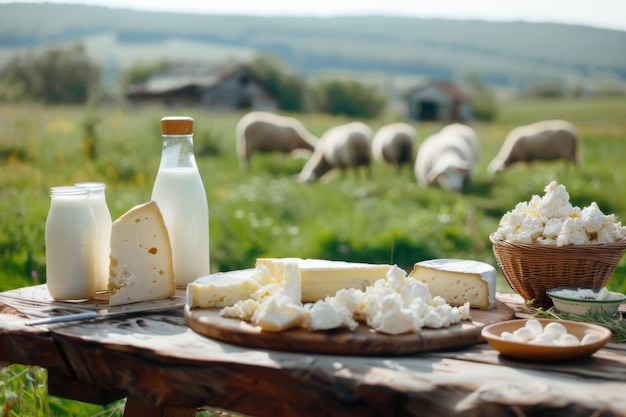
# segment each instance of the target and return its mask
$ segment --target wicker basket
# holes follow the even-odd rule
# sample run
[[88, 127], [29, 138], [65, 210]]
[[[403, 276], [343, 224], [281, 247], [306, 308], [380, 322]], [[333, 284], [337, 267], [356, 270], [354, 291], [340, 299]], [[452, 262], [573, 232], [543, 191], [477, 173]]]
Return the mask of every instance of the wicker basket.
[[493, 245], [493, 251], [499, 266], [505, 278], [512, 289], [523, 297], [527, 301], [533, 300], [533, 306], [547, 308], [552, 306], [552, 302], [545, 292], [550, 288], [569, 287], [600, 288], [606, 285], [626, 250], [626, 238], [614, 243], [564, 246], [560, 247], [537, 244], [525, 244], [494, 239], [492, 234], [490, 238]]

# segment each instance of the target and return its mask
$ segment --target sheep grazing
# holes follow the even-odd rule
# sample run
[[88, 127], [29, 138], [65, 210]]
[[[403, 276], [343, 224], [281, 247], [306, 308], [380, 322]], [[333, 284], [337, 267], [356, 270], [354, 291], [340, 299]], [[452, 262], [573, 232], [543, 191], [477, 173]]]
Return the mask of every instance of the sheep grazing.
[[315, 150], [303, 168], [298, 177], [300, 182], [308, 182], [317, 180], [335, 168], [342, 170], [353, 168], [357, 174], [360, 167], [366, 167], [367, 175], [371, 177], [371, 143], [373, 132], [367, 125], [361, 122], [352, 122], [331, 128], [322, 135]]
[[481, 150], [479, 141], [476, 133], [473, 128], [467, 125], [459, 123], [453, 123], [443, 127], [442, 132], [448, 132], [450, 131], [458, 133], [469, 145], [472, 151], [472, 155], [474, 156], [474, 163], [478, 163], [480, 159], [480, 154]]
[[415, 158], [415, 151], [417, 140], [417, 134], [414, 128], [410, 125], [406, 123], [393, 123], [381, 127], [376, 133], [372, 142], [372, 154], [375, 160], [382, 164], [389, 165], [395, 165], [400, 170], [404, 164], [408, 164], [413, 165]]
[[462, 192], [469, 182], [473, 174], [475, 166], [475, 159], [474, 152], [464, 136], [457, 131], [450, 130], [442, 131], [427, 137], [419, 147], [414, 169], [416, 179], [421, 186], [437, 185], [446, 190]]
[[503, 171], [517, 162], [530, 162], [538, 160], [549, 160], [564, 159], [576, 165], [578, 164], [577, 149], [577, 133], [573, 125], [563, 120], [547, 120], [528, 125], [515, 128], [508, 134], [497, 156], [489, 163], [488, 170], [491, 174]]
[[298, 119], [267, 112], [255, 111], [243, 116], [237, 124], [236, 129], [237, 153], [242, 167], [247, 170], [249, 166], [251, 155], [256, 152], [267, 153], [280, 153], [287, 154], [299, 150], [313, 152], [318, 139], [308, 131]]

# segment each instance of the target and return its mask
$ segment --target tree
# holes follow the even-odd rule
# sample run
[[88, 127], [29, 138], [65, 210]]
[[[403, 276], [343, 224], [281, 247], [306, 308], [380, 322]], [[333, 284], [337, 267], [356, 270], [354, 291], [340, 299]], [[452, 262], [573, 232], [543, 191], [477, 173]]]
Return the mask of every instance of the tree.
[[29, 51], [23, 55], [19, 55], [10, 60], [0, 73], [0, 97], [12, 100], [29, 99], [41, 101], [48, 104], [81, 104], [86, 102], [100, 87], [101, 68], [88, 55], [83, 44], [79, 42], [66, 47], [51, 47], [38, 54]]
[[320, 82], [313, 91], [313, 99], [318, 110], [335, 115], [343, 114], [349, 117], [353, 117], [374, 118], [380, 115], [385, 108], [387, 103], [386, 97], [378, 90], [376, 86], [372, 86], [353, 81], [349, 81], [330, 80]]
[[270, 93], [276, 97], [278, 108], [285, 111], [298, 112], [304, 110], [304, 98], [306, 87], [305, 83], [301, 76], [295, 71], [290, 71], [277, 59], [270, 55], [262, 54], [247, 64], [254, 77], [266, 86]]
[[130, 85], [145, 82], [149, 80], [151, 76], [167, 68], [169, 64], [165, 59], [159, 62], [146, 64], [141, 62], [137, 62], [121, 73], [120, 79], [123, 87], [127, 87]]
[[524, 92], [525, 97], [538, 98], [560, 98], [564, 96], [564, 89], [560, 82], [551, 80], [535, 80], [530, 83]]
[[496, 100], [492, 91], [477, 74], [472, 72], [467, 74], [463, 78], [463, 83], [468, 94], [471, 100], [471, 111], [473, 116], [477, 119], [483, 121], [493, 121], [497, 115], [498, 109]]

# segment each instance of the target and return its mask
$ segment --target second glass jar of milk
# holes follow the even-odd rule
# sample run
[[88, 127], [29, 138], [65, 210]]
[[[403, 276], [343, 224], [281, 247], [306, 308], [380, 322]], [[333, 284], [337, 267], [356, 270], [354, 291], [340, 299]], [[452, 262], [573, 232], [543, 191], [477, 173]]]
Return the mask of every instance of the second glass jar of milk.
[[189, 117], [164, 117], [161, 121], [163, 143], [160, 164], [153, 188], [151, 199], [157, 202], [162, 214], [169, 234], [172, 250], [175, 281], [178, 287], [184, 286], [198, 278], [210, 274], [209, 235], [209, 211], [205, 189], [195, 160], [193, 144], [193, 119]]
[[74, 186], [87, 189], [89, 193], [90, 203], [96, 220], [97, 230], [97, 238], [98, 256], [97, 260], [98, 266], [98, 291], [103, 291], [108, 289], [110, 244], [112, 223], [112, 218], [106, 200], [105, 192], [106, 184], [101, 182], [79, 182]]

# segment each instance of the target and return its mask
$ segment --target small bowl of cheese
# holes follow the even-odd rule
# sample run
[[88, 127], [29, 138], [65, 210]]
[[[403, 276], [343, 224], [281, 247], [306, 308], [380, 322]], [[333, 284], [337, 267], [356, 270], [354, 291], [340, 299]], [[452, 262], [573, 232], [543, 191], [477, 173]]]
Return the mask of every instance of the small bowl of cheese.
[[614, 314], [619, 308], [622, 303], [626, 302], [626, 295], [616, 292], [609, 291], [606, 287], [598, 289], [570, 287], [564, 288], [553, 288], [546, 291], [547, 295], [551, 298], [555, 308], [560, 312], [569, 313], [579, 315], [584, 315], [592, 311], [606, 311], [610, 314]]

